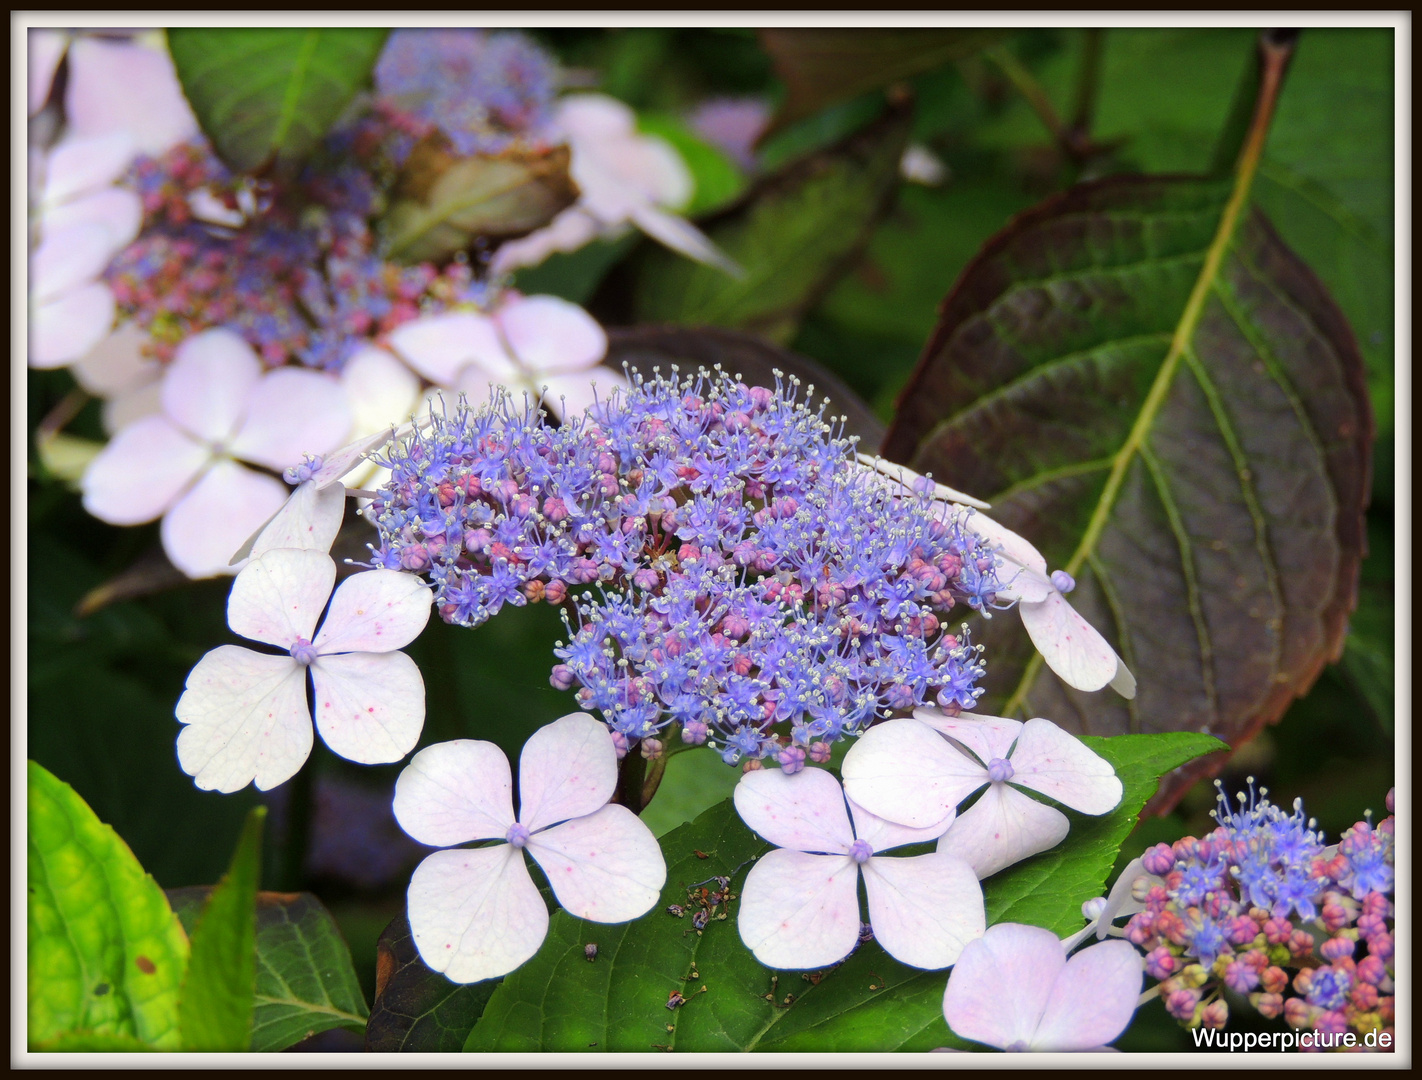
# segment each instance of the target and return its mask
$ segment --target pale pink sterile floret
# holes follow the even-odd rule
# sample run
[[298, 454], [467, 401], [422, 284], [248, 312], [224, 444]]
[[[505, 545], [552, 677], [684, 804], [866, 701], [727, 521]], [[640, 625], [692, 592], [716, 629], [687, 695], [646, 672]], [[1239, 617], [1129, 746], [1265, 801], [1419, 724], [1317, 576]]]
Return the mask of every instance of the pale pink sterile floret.
[[666, 879], [665, 861], [650, 829], [625, 807], [609, 803], [617, 784], [617, 756], [607, 726], [580, 712], [540, 728], [525, 744], [520, 761], [520, 810], [515, 816], [509, 762], [497, 745], [476, 739], [430, 745], [415, 756], [397, 780], [393, 811], [402, 828], [420, 843], [444, 847], [480, 840], [507, 841], [492, 847], [439, 851], [427, 857], [413, 874], [406, 898], [412, 935], [424, 963], [458, 983], [470, 983], [504, 975], [534, 956], [548, 931], [548, 913], [523, 857], [524, 850], [540, 865], [560, 905], [577, 917], [603, 923], [625, 922], [645, 914], [656, 903]]
[[[337, 568], [331, 557], [321, 550], [274, 549], [252, 560], [234, 581], [228, 603], [228, 625], [239, 635], [286, 650], [276, 656], [230, 645], [209, 652], [191, 672], [175, 713], [184, 726], [177, 740], [179, 763], [201, 789], [233, 792], [252, 782], [263, 791], [286, 781], [300, 769], [312, 747], [313, 708], [307, 702], [307, 670], [314, 692], [314, 724], [329, 747], [340, 756], [365, 764], [398, 761], [416, 745], [424, 720], [424, 684], [415, 663], [398, 650], [419, 635], [428, 620], [431, 594], [415, 576], [377, 569], [353, 575], [331, 594]], [[318, 633], [314, 628], [329, 599], [329, 609]]]
[[560, 213], [549, 225], [523, 238], [500, 245], [490, 265], [496, 275], [539, 263], [557, 251], [574, 251], [597, 237], [616, 237], [632, 224], [662, 244], [689, 257], [738, 276], [743, 271], [694, 226], [673, 212], [688, 203], [694, 191], [694, 179], [676, 151], [665, 140], [637, 132], [635, 112], [622, 102], [603, 94], [566, 95], [556, 106], [546, 137], [551, 141], [567, 141], [571, 150], [571, 173], [581, 193], [578, 202]]
[[182, 92], [170, 55], [160, 44], [142, 39], [120, 42], [80, 36], [69, 45], [69, 74], [65, 94], [66, 119], [72, 133], [82, 136], [101, 135], [123, 130], [133, 136], [135, 151], [155, 156], [198, 134], [198, 124]]
[[[421, 399], [421, 384], [417, 376], [390, 353], [373, 345], [365, 345], [347, 360], [339, 375], [352, 411], [351, 439], [358, 439], [406, 423], [417, 409]], [[358, 488], [375, 488], [381, 486], [389, 475], [387, 470], [368, 460], [362, 460], [355, 465], [346, 479], [347, 486]]]
[[69, 36], [67, 31], [60, 29], [32, 28], [27, 31], [27, 97], [28, 115], [33, 116], [41, 109], [49, 98], [55, 73], [68, 45]]
[[133, 525], [163, 517], [161, 533], [165, 553], [180, 570], [194, 578], [232, 572], [229, 563], [233, 552], [284, 503], [288, 490], [277, 478], [246, 468], [240, 460], [280, 471], [305, 453], [324, 451], [337, 443], [350, 428], [350, 415], [342, 388], [333, 376], [292, 367], [264, 373], [255, 352], [233, 332], [222, 328], [202, 332], [184, 342], [162, 380], [160, 413], [146, 416], [123, 428], [90, 464], [82, 480], [84, 505], [93, 515], [112, 524]]
[[[987, 877], [1009, 865], [1057, 845], [1066, 835], [1070, 824], [1064, 815], [1017, 790], [1017, 785], [1034, 790], [1085, 814], [1100, 815], [1116, 808], [1124, 790], [1109, 763], [1052, 722], [1039, 718], [1023, 723], [1009, 719], [969, 714], [951, 718], [932, 706], [916, 710], [914, 719], [894, 720], [871, 729], [851, 749], [844, 762], [845, 788], [851, 798], [883, 816], [920, 827], [939, 814], [950, 823], [937, 846], [969, 863], [980, 877]], [[958, 815], [957, 805], [984, 786], [988, 788], [970, 808]]]
[[622, 375], [598, 364], [606, 355], [608, 341], [605, 331], [584, 309], [564, 299], [545, 295], [527, 297], [510, 290], [489, 313], [450, 312], [419, 319], [397, 328], [390, 336], [390, 346], [418, 372], [438, 386], [456, 389], [476, 400], [486, 398], [491, 385], [503, 385], [517, 397], [525, 393], [536, 399], [542, 391], [544, 402], [557, 417], [579, 414], [595, 400], [595, 383], [604, 398], [611, 389], [628, 385]]
[[985, 921], [982, 891], [970, 867], [954, 856], [937, 852], [911, 857], [882, 857], [889, 849], [934, 839], [942, 828], [916, 829], [895, 825], [846, 800], [838, 782], [822, 769], [808, 768], [791, 775], [775, 768], [744, 773], [735, 790], [734, 805], [746, 825], [777, 847], [752, 866], [741, 892], [738, 926], [741, 938], [758, 960], [770, 967], [801, 969], [823, 967], [843, 959], [857, 944], [861, 926], [857, 884], [862, 872], [875, 938], [890, 956], [915, 967], [935, 970], [953, 964], [966, 943], [982, 933]]
[[1134, 1014], [1143, 982], [1144, 963], [1139, 953], [1126, 941], [1111, 941], [1092, 945], [1068, 959], [1062, 942], [1047, 929], [1012, 923], [1000, 923], [965, 948], [949, 978], [944, 997], [944, 1015], [949, 1026], [959, 1037], [1012, 1052], [1083, 1052], [1108, 1050], [1107, 1044], [1123, 1032]]

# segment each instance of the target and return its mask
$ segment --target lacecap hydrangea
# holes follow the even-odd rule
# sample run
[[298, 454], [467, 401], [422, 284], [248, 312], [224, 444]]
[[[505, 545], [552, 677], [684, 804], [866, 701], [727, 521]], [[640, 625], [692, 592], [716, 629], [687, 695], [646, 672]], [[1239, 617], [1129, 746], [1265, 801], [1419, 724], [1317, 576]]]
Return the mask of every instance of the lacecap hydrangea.
[[366, 511], [381, 533], [372, 564], [428, 575], [440, 617], [453, 624], [477, 626], [506, 606], [543, 600], [564, 605], [570, 640], [558, 644], [551, 682], [602, 715], [621, 751], [641, 741], [644, 755], [655, 757], [666, 737], [715, 746], [728, 763], [776, 756], [791, 770], [829, 758], [830, 743], [930, 701], [951, 712], [974, 706], [983, 665], [965, 630], [951, 633], [946, 620], [956, 608], [983, 610], [1000, 587], [994, 546], [964, 527], [970, 512], [911, 494], [854, 460], [854, 442], [789, 379], [773, 390], [705, 374], [640, 379], [555, 428], [533, 407], [500, 394], [478, 409], [465, 402], [436, 414], [387, 451], [391, 478]]

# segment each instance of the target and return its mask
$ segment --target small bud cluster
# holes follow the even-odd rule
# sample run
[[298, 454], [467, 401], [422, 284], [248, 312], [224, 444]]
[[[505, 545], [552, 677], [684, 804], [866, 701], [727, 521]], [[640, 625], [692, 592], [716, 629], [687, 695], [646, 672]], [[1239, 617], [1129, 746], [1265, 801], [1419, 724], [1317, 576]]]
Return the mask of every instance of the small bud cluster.
[[382, 109], [398, 134], [391, 155], [398, 165], [422, 136], [438, 128], [458, 155], [496, 154], [533, 139], [536, 131], [546, 124], [559, 77], [555, 61], [527, 37], [516, 32], [491, 33], [475, 29], [402, 29], [392, 32], [373, 74]]
[[1374, 827], [1369, 820], [1358, 822], [1335, 847], [1327, 847], [1297, 801], [1289, 814], [1252, 790], [1233, 808], [1222, 792], [1214, 816], [1220, 827], [1201, 839], [1190, 837], [1149, 849], [1140, 862], [1146, 872], [1132, 883], [1133, 898], [1145, 907], [1126, 924], [1125, 937], [1146, 952], [1146, 972], [1160, 982], [1159, 991], [1168, 1013], [1189, 1026], [1223, 1027], [1229, 1017], [1223, 987], [1244, 996], [1265, 1017], [1283, 1016], [1292, 1027], [1336, 1034], [1351, 1029], [1360, 1035], [1391, 1029], [1394, 1023], [1394, 887], [1393, 816]]
[[[213, 326], [227, 326], [248, 341], [270, 367], [290, 362], [336, 371], [360, 346], [429, 311], [476, 299], [469, 265], [457, 261], [441, 271], [431, 264], [404, 266], [380, 259], [370, 221], [381, 202], [377, 183], [359, 160], [335, 153], [317, 156], [294, 181], [255, 181], [230, 175], [204, 142], [177, 145], [160, 158], [139, 158], [128, 178], [144, 202], [145, 224], [140, 236], [116, 257], [105, 274], [122, 314], [147, 331], [156, 358], [168, 361], [182, 340]], [[349, 138], [338, 132], [328, 142]]]
[[665, 729], [676, 728], [683, 743], [715, 745], [728, 763], [774, 757], [790, 772], [827, 758], [829, 743], [932, 700], [951, 712], [973, 707], [982, 670], [978, 648], [943, 627], [953, 607], [989, 604], [997, 586], [995, 549], [964, 527], [964, 513], [903, 489], [854, 462], [852, 439], [839, 438], [823, 415], [796, 401], [795, 381], [774, 391], [703, 375], [682, 380], [656, 376], [553, 429], [532, 409], [499, 397], [477, 411], [463, 403], [389, 451], [390, 481], [367, 511], [382, 535], [373, 565], [429, 575], [437, 609], [447, 622], [477, 626], [508, 604], [571, 601], [570, 640], [559, 645], [551, 682], [560, 689], [576, 688], [581, 706], [597, 710], [625, 745], [654, 738], [661, 753]]

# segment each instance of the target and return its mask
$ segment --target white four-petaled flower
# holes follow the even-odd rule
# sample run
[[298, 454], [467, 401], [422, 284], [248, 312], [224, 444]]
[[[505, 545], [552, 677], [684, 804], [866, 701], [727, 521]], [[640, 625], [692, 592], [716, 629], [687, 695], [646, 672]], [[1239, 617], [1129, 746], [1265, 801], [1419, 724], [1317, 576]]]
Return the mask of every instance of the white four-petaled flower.
[[843, 959], [855, 946], [860, 931], [859, 876], [863, 874], [875, 940], [892, 956], [906, 964], [929, 970], [953, 964], [966, 943], [984, 932], [985, 918], [982, 889], [968, 864], [942, 851], [911, 857], [881, 857], [892, 848], [934, 839], [943, 828], [915, 829], [893, 824], [846, 800], [838, 782], [822, 769], [807, 769], [793, 776], [777, 769], [746, 772], [735, 789], [734, 804], [745, 824], [778, 848], [761, 857], [750, 870], [741, 893], [738, 926], [742, 940], [760, 961], [770, 967], [804, 969], [823, 967]]
[[949, 1027], [960, 1037], [1009, 1051], [1070, 1052], [1101, 1050], [1124, 1031], [1134, 1013], [1142, 986], [1143, 960], [1135, 948], [1125, 941], [1110, 941], [1087, 947], [1068, 959], [1062, 942], [1047, 929], [1001, 922], [965, 948], [949, 978], [944, 997], [944, 1014]]
[[[1027, 787], [1083, 813], [1097, 815], [1109, 812], [1119, 803], [1124, 789], [1109, 763], [1049, 720], [1035, 718], [1027, 722], [970, 714], [951, 718], [934, 708], [921, 708], [912, 719], [893, 720], [870, 729], [851, 748], [844, 761], [845, 788], [850, 797], [873, 812], [912, 827], [944, 827], [939, 849], [965, 859], [981, 878], [1057, 844], [1067, 835], [1068, 821], [1062, 813], [1028, 797], [1011, 785]], [[988, 790], [959, 817], [956, 806], [986, 784]]]
[[311, 370], [285, 368], [265, 373], [254, 351], [237, 335], [228, 329], [212, 329], [185, 340], [164, 376], [161, 392], [162, 411], [127, 425], [91, 463], [83, 478], [84, 505], [94, 516], [114, 524], [133, 525], [162, 517], [161, 538], [168, 557], [183, 572], [194, 579], [228, 572], [232, 552], [284, 503], [288, 491], [280, 481], [239, 464], [240, 460], [283, 470], [306, 452], [324, 452], [339, 442], [350, 429], [350, 415], [341, 386], [332, 376]]
[[[378, 569], [352, 575], [331, 595], [337, 566], [322, 550], [274, 549], [251, 561], [234, 581], [228, 604], [228, 625], [239, 634], [286, 650], [275, 656], [228, 644], [208, 653], [191, 672], [175, 713], [185, 726], [178, 736], [179, 763], [200, 788], [232, 792], [253, 781], [263, 791], [290, 779], [306, 760], [313, 742], [313, 711], [307, 700], [307, 669], [314, 689], [315, 724], [329, 748], [345, 758], [367, 764], [398, 761], [416, 745], [424, 720], [424, 683], [414, 661], [397, 650], [417, 637], [429, 619], [430, 593], [414, 575]], [[330, 607], [319, 633], [314, 628], [329, 597]]]
[[523, 858], [524, 850], [540, 865], [558, 902], [575, 917], [614, 924], [642, 916], [655, 904], [666, 879], [665, 864], [653, 833], [626, 807], [609, 803], [617, 783], [617, 755], [607, 727], [582, 713], [566, 716], [534, 733], [522, 750], [519, 775], [520, 812], [513, 811], [510, 767], [503, 751], [490, 741], [464, 740], [435, 744], [419, 752], [398, 778], [394, 800], [395, 817], [408, 834], [422, 843], [444, 847], [479, 840], [507, 841], [494, 846], [440, 851], [428, 856], [414, 872], [408, 891], [408, 916], [414, 942], [426, 964], [456, 982], [468, 983], [505, 975], [534, 955], [548, 932], [548, 912]]

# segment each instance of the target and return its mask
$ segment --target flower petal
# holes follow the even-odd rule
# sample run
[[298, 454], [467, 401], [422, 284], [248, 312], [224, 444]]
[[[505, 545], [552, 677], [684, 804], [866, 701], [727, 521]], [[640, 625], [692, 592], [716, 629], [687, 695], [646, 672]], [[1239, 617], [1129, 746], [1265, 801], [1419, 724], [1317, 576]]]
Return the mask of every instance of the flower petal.
[[1036, 718], [1025, 724], [1011, 759], [1014, 771], [1013, 782], [1040, 792], [1082, 813], [1098, 815], [1111, 811], [1120, 803], [1124, 789], [1110, 763], [1049, 720]]
[[732, 278], [740, 279], [745, 277], [745, 270], [725, 253], [698, 228], [683, 218], [648, 203], [642, 203], [630, 207], [630, 217], [640, 230], [666, 247], [695, 261], [719, 269]]
[[409, 368], [383, 349], [367, 345], [348, 359], [342, 369], [340, 377], [351, 408], [354, 434], [360, 436], [390, 430], [409, 420], [417, 405], [420, 395], [420, 380]]
[[116, 309], [112, 291], [103, 282], [94, 282], [70, 291], [34, 308], [30, 322], [28, 346], [30, 366], [42, 369], [60, 367], [78, 360], [104, 340], [112, 327]]
[[198, 133], [197, 123], [179, 85], [168, 51], [139, 44], [109, 42], [80, 37], [71, 44], [69, 55], [69, 80], [66, 92], [66, 117], [73, 130], [81, 135], [95, 135], [118, 131], [128, 132], [135, 140], [139, 151], [155, 156]]
[[1007, 758], [1014, 742], [1020, 734], [1022, 723], [1014, 720], [981, 714], [963, 713], [956, 717], [947, 716], [934, 705], [914, 709], [914, 718], [967, 747], [986, 765], [996, 758]]
[[176, 740], [179, 764], [200, 789], [231, 793], [255, 780], [257, 788], [265, 791], [284, 782], [297, 772], [308, 757], [313, 741], [310, 712], [307, 704], [305, 671], [290, 657], [259, 654], [239, 646], [225, 645], [206, 654], [188, 675], [185, 691], [176, 706], [176, 718], [185, 725]]
[[416, 747], [425, 719], [425, 687], [417, 664], [403, 652], [379, 653], [354, 653], [318, 657], [311, 667], [314, 690], [314, 713], [317, 729], [330, 749], [345, 759], [368, 765], [398, 761]]
[[227, 459], [216, 462], [164, 516], [160, 534], [165, 552], [176, 567], [193, 579], [234, 573], [241, 568], [231, 565], [231, 553], [282, 505], [288, 494], [286, 486], [272, 477], [256, 473]]
[[29, 294], [31, 301], [37, 305], [56, 299], [77, 288], [93, 282], [106, 267], [115, 250], [111, 233], [107, 227], [93, 222], [87, 222], [47, 234], [30, 256], [29, 271]]
[[852, 801], [847, 799], [856, 838], [866, 841], [877, 854], [903, 845], [922, 843], [939, 838], [948, 829], [954, 819], [950, 818], [929, 827], [917, 829], [897, 824], [872, 814]]
[[279, 470], [298, 463], [304, 454], [319, 455], [338, 446], [350, 431], [351, 417], [343, 388], [335, 377], [316, 371], [282, 368], [263, 376], [252, 390], [245, 420], [230, 444], [230, 452], [235, 457]]
[[1128, 941], [1114, 940], [1089, 946], [1071, 957], [1056, 978], [1031, 1046], [1035, 1052], [1084, 1051], [1098, 1048], [1118, 1037], [1127, 1027], [1135, 1011], [1143, 982], [1144, 962], [1142, 956]]
[[519, 773], [520, 801], [519, 821], [532, 832], [564, 820], [585, 816], [599, 809], [611, 799], [617, 782], [617, 753], [607, 726], [584, 713], [575, 712], [539, 729], [527, 740], [521, 753]]
[[1027, 1050], [1038, 1027], [1055, 980], [1067, 961], [1062, 945], [1053, 933], [1038, 927], [1012, 923], [1000, 923], [988, 928], [982, 937], [966, 945], [949, 978], [944, 997], [944, 1016], [950, 1028], [960, 1037], [1002, 1049]]
[[183, 490], [199, 476], [211, 459], [209, 449], [189, 437], [164, 416], [149, 416], [136, 421], [121, 431], [96, 456], [82, 477], [83, 505], [91, 515], [115, 525], [132, 525], [154, 520], [177, 501]]
[[345, 488], [338, 484], [320, 488], [314, 481], [299, 485], [278, 511], [245, 546], [233, 555], [232, 564], [248, 557], [259, 557], [274, 549], [288, 548], [328, 552], [338, 533], [344, 517], [345, 503]]
[[510, 298], [498, 311], [495, 317], [513, 354], [524, 369], [531, 374], [576, 371], [594, 366], [605, 356], [609, 340], [601, 325], [579, 305], [551, 295]]
[[976, 875], [965, 862], [944, 852], [936, 852], [912, 857], [872, 858], [863, 865], [871, 926], [876, 940], [889, 954], [904, 964], [931, 970], [948, 967], [957, 961], [966, 944], [982, 935], [986, 926], [983, 894]]
[[976, 512], [966, 517], [965, 528], [997, 546], [1007, 565], [999, 568], [999, 577], [1007, 587], [998, 591], [999, 598], [1021, 600], [1025, 602], [1038, 602], [1057, 592], [1047, 573], [1047, 562], [1037, 549], [1021, 536], [980, 512]]
[[490, 264], [490, 273], [495, 275], [507, 273], [522, 267], [538, 265], [555, 252], [569, 252], [577, 250], [589, 243], [597, 237], [599, 229], [598, 223], [578, 205], [574, 204], [560, 213], [547, 225], [524, 237], [502, 243], [495, 252]]
[[856, 458], [861, 464], [897, 482], [902, 487], [914, 491], [916, 482], [925, 481], [932, 487], [932, 497], [937, 501], [960, 504], [980, 509], [990, 509], [991, 504], [982, 501], [939, 483], [934, 482], [906, 467], [883, 458], [862, 453], [857, 453]]
[[231, 329], [215, 328], [194, 335], [180, 344], [164, 378], [162, 393], [164, 411], [181, 427], [196, 436], [214, 442], [225, 441], [232, 436], [246, 411], [251, 393], [260, 378], [261, 364], [251, 347]]
[[601, 923], [625, 922], [643, 915], [655, 905], [666, 880], [666, 869], [659, 845], [649, 828], [631, 811], [620, 805], [609, 804], [589, 816], [575, 818], [529, 837], [527, 852], [540, 864], [559, 903], [573, 916]]
[[68, 44], [69, 36], [65, 31], [45, 29], [29, 29], [27, 33], [28, 85], [28, 115], [33, 116], [48, 100], [54, 76]]
[[121, 176], [133, 158], [136, 148], [132, 136], [125, 132], [116, 132], [85, 137], [70, 135], [55, 145], [46, 158], [42, 200], [47, 211], [82, 194], [107, 187]]
[[236, 577], [229, 596], [227, 614], [229, 627], [236, 633], [253, 640], [289, 649], [301, 638], [311, 639], [318, 617], [330, 597], [336, 573], [335, 563], [327, 554], [318, 550], [277, 549], [251, 561]]
[[761, 769], [743, 774], [734, 789], [733, 800], [736, 810], [749, 828], [777, 847], [801, 851], [839, 854], [848, 853], [855, 839], [840, 784], [824, 769], [808, 768], [792, 776], [779, 769]]
[[425, 964], [457, 983], [475, 982], [504, 975], [523, 964], [536, 953], [547, 934], [548, 914], [542, 898], [531, 879], [521, 852], [504, 843], [490, 848], [441, 851], [428, 856], [415, 871], [407, 893], [408, 915], [413, 940]]
[[494, 321], [488, 317], [467, 312], [453, 312], [416, 319], [399, 326], [389, 335], [389, 345], [417, 371], [434, 383], [450, 387], [464, 368], [472, 364], [496, 378], [514, 374], [519, 370], [500, 339]]
[[150, 382], [140, 384], [133, 388], [118, 392], [115, 396], [104, 402], [101, 415], [104, 430], [111, 436], [139, 420], [149, 416], [161, 414], [161, 381], [156, 378]]
[[144, 347], [150, 339], [147, 333], [134, 322], [128, 321], [115, 328], [73, 365], [72, 371], [80, 385], [91, 394], [108, 397], [145, 385], [161, 377], [164, 369], [160, 362], [144, 353]]
[[928, 726], [914, 719], [897, 719], [872, 727], [857, 739], [845, 757], [842, 772], [846, 794], [872, 814], [912, 828], [928, 828], [951, 818], [962, 800], [987, 782], [986, 770]]
[[419, 635], [427, 623], [431, 604], [431, 592], [417, 575], [392, 570], [376, 569], [351, 575], [339, 587], [332, 598], [329, 613], [313, 643], [322, 655], [347, 652], [386, 653], [402, 648]]
[[844, 958], [855, 947], [860, 927], [860, 912], [857, 894], [858, 868], [850, 857], [817, 855], [779, 848], [764, 855], [751, 867], [741, 892], [737, 920], [741, 939], [760, 962], [772, 968], [813, 969], [827, 966]]
[[959, 814], [952, 826], [939, 842], [937, 849], [954, 855], [969, 864], [980, 879], [986, 878], [1012, 864], [1053, 847], [1062, 841], [1069, 833], [1069, 822], [1065, 815], [1053, 808], [1040, 803], [1004, 784], [992, 783], [971, 807]]
[[44, 214], [42, 227], [46, 235], [81, 224], [98, 224], [109, 232], [111, 250], [115, 253], [128, 244], [137, 236], [143, 217], [142, 203], [137, 194], [129, 190], [117, 188], [106, 188], [47, 209]]
[[504, 838], [515, 820], [512, 804], [512, 779], [507, 757], [495, 743], [465, 739], [434, 744], [419, 751], [397, 778], [393, 806], [395, 817], [404, 831], [420, 843], [435, 846], [450, 846], [476, 840]]
[[1049, 667], [1069, 685], [1085, 692], [1099, 690], [1115, 679], [1120, 660], [1101, 634], [1082, 617], [1059, 592], [1054, 590], [1040, 602], [1020, 601], [1018, 609], [1029, 636]]

